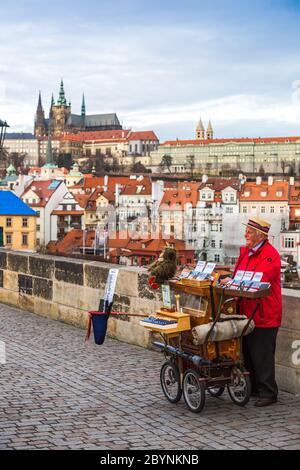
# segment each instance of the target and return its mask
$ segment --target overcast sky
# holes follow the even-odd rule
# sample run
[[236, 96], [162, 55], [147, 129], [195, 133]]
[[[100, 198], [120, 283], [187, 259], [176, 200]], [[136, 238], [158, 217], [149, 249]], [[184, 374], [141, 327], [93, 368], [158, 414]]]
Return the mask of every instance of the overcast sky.
[[0, 0], [0, 118], [8, 120], [12, 130], [32, 131], [38, 93], [41, 89], [44, 108], [48, 111], [52, 92], [57, 100], [60, 80], [63, 76], [67, 100], [71, 100], [73, 113], [80, 113], [82, 92], [85, 92], [87, 113], [116, 112], [124, 127], [145, 130], [153, 129], [161, 140], [180, 138], [193, 138], [196, 124], [201, 116], [205, 124], [211, 119], [217, 137], [300, 135], [300, 37], [299, 33], [300, 1], [261, 0], [257, 1], [215, 0], [211, 2], [199, 0], [84, 0], [53, 0], [47, 3], [34, 0], [18, 0], [10, 4]]

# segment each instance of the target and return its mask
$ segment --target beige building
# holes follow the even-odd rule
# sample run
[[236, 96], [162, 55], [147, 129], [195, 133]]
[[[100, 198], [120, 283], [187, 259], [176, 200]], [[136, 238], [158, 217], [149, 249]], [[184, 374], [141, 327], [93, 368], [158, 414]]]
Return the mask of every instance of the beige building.
[[[227, 139], [204, 139], [167, 141], [159, 146], [158, 150], [151, 152], [151, 162], [148, 167], [154, 172], [179, 173], [201, 173], [218, 175], [223, 174], [227, 171], [231, 171], [251, 173], [268, 173], [287, 174], [292, 171], [296, 173], [300, 173], [300, 136], [294, 137], [255, 138]], [[164, 161], [168, 163], [167, 165], [161, 165]]]

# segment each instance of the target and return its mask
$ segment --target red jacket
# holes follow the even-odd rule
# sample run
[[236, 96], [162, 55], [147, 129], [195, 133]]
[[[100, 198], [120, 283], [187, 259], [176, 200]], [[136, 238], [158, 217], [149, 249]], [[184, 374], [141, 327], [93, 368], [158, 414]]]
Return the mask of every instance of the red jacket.
[[[267, 240], [255, 253], [249, 256], [249, 250], [246, 246], [241, 248], [239, 257], [235, 267], [234, 274], [239, 270], [247, 271], [262, 272], [263, 276], [262, 281], [271, 282], [271, 295], [260, 299], [260, 305], [254, 317], [255, 326], [264, 328], [277, 327], [281, 326], [282, 310], [282, 304], [281, 287], [280, 274], [281, 262], [279, 253]], [[250, 316], [256, 304], [256, 300], [242, 298], [240, 301], [241, 313]]]

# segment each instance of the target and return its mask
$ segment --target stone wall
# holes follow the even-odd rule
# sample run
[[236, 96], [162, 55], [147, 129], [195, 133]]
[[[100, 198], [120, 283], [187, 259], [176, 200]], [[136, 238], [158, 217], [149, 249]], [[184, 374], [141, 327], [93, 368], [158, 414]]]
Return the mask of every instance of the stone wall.
[[283, 289], [283, 317], [282, 326], [279, 331], [277, 343], [276, 360], [276, 374], [279, 388], [295, 394], [300, 395], [300, 291], [287, 289]]
[[[0, 302], [10, 305], [44, 316], [83, 328], [87, 327], [88, 310], [98, 310], [100, 300], [103, 296], [109, 269], [117, 266], [92, 261], [80, 260], [35, 254], [21, 254], [0, 249]], [[147, 284], [147, 274], [139, 272], [136, 268], [120, 267], [114, 299], [113, 310], [118, 311], [146, 315], [157, 309], [161, 305], [159, 294], [150, 289]], [[111, 317], [108, 328], [109, 335], [120, 340], [145, 347], [150, 345], [149, 332], [139, 325], [140, 318], [122, 316], [121, 318]]]
[[[0, 302], [7, 304], [44, 316], [83, 328], [87, 326], [87, 311], [92, 310], [97, 310], [103, 294], [109, 269], [116, 266], [93, 261], [80, 260], [35, 254], [21, 254], [0, 249]], [[281, 389], [300, 395], [300, 292], [283, 289], [283, 304], [284, 308], [283, 323], [278, 336], [276, 360], [277, 364], [276, 369], [278, 384]], [[119, 271], [113, 307], [113, 311], [119, 311], [140, 314], [148, 314], [155, 311], [162, 304], [159, 294], [148, 287], [146, 273], [142, 273], [136, 268], [132, 268], [119, 266]], [[149, 347], [151, 343], [150, 333], [139, 325], [139, 317], [122, 317], [109, 319], [108, 334], [112, 337], [126, 342], [144, 347]]]

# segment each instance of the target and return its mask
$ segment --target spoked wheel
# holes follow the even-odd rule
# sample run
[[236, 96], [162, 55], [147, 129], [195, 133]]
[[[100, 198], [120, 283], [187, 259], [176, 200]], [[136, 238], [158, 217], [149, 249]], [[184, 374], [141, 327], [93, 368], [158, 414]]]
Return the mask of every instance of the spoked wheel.
[[238, 368], [234, 368], [232, 372], [232, 383], [227, 386], [230, 397], [235, 404], [239, 406], [245, 406], [248, 402], [250, 398], [251, 394], [251, 384], [250, 379], [248, 375], [244, 375], [242, 370]]
[[201, 412], [204, 406], [205, 402], [205, 387], [202, 381], [200, 381], [200, 376], [197, 371], [192, 369], [188, 369], [185, 373], [183, 379], [183, 394], [185, 402], [187, 406], [192, 412], [197, 413]]
[[220, 397], [223, 393], [225, 389], [225, 387], [223, 386], [210, 386], [212, 387], [208, 387], [207, 390], [211, 396], [216, 397]]
[[161, 386], [165, 396], [170, 403], [176, 403], [180, 400], [182, 393], [182, 389], [180, 383], [180, 376], [178, 368], [176, 364], [172, 361], [168, 361], [163, 364], [161, 369], [160, 376]]

